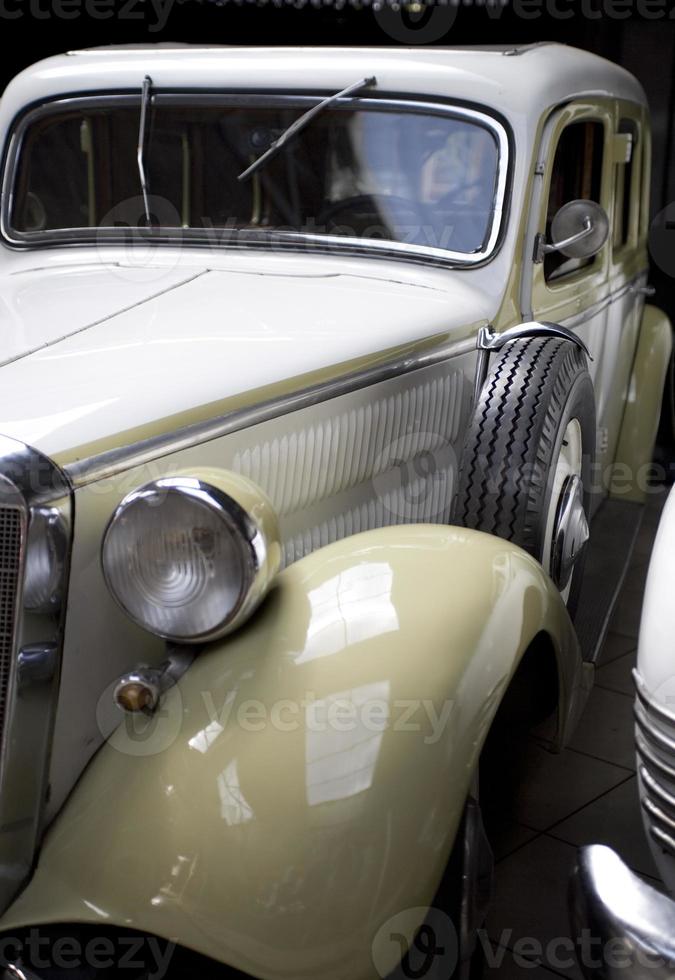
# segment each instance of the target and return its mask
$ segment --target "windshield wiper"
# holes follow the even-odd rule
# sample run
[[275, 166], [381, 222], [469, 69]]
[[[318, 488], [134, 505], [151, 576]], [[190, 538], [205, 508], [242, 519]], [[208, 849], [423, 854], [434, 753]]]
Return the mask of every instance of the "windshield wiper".
[[281, 150], [288, 141], [300, 132], [320, 113], [338, 100], [350, 95], [354, 92], [369, 86], [375, 86], [377, 82], [376, 77], [372, 76], [354, 83], [339, 92], [324, 99], [307, 111], [296, 120], [274, 141], [270, 145], [266, 151], [251, 164], [248, 168], [238, 175], [238, 181], [244, 181], [250, 177]]
[[141, 97], [141, 110], [137, 151], [137, 161], [146, 219], [150, 225], [151, 219], [148, 194], [148, 186], [145, 167], [145, 151], [147, 120], [147, 112], [150, 101], [150, 97], [152, 82], [151, 76], [145, 76], [143, 83]]

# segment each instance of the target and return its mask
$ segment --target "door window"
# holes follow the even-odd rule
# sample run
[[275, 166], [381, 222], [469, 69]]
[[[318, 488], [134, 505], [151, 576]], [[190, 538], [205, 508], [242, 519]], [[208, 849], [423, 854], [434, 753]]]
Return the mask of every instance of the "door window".
[[[552, 241], [551, 224], [557, 212], [564, 204], [577, 199], [591, 200], [601, 204], [601, 194], [604, 142], [604, 124], [594, 121], [570, 123], [563, 131], [556, 150], [551, 177], [546, 226], [546, 241]], [[547, 282], [556, 281], [595, 263], [595, 257], [588, 259], [571, 259], [558, 252], [547, 253], [544, 260], [544, 274]]]
[[633, 120], [621, 120], [618, 132], [629, 137], [629, 148], [627, 152], [627, 161], [616, 163], [613, 244], [614, 252], [620, 251], [629, 241], [631, 229], [631, 220], [639, 205], [639, 193], [634, 193], [634, 176], [639, 158], [639, 149], [638, 126]]

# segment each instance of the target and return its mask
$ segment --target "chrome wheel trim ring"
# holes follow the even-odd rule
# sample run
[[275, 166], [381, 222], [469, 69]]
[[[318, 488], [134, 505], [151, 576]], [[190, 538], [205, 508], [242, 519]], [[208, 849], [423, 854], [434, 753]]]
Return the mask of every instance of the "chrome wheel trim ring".
[[552, 471], [552, 484], [544, 534], [543, 566], [560, 590], [563, 600], [567, 603], [571, 590], [573, 568], [588, 539], [588, 524], [583, 506], [583, 486], [581, 478], [583, 454], [583, 438], [579, 421], [574, 417], [566, 426], [557, 460]]

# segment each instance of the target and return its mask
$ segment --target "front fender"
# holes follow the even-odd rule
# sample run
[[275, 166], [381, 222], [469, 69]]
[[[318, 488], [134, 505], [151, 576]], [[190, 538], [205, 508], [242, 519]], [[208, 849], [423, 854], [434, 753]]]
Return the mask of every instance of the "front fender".
[[237, 634], [203, 651], [142, 732], [122, 725], [93, 761], [48, 834], [34, 879], [0, 923], [1, 930], [52, 922], [93, 922], [126, 926], [171, 939], [256, 976], [276, 980], [358, 980], [378, 976], [372, 961], [396, 966], [391, 941], [376, 939], [380, 926], [401, 910], [429, 906], [450, 854], [479, 752], [506, 687], [528, 645], [542, 630], [549, 635], [558, 658], [564, 697], [570, 703], [580, 667], [574, 632], [557, 591], [536, 562], [516, 546], [480, 532], [445, 526], [405, 526], [368, 532], [323, 548], [285, 570], [255, 618]]

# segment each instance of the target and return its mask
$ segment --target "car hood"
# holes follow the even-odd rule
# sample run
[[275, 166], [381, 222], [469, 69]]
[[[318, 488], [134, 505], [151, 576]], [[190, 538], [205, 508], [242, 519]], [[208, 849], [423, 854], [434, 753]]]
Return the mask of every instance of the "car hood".
[[261, 400], [265, 395], [340, 371], [338, 366], [441, 334], [465, 335], [471, 327], [489, 317], [485, 299], [455, 274], [447, 274], [447, 289], [389, 276], [326, 271], [308, 272], [253, 271], [244, 268], [220, 269], [183, 265], [155, 270], [98, 264], [27, 270], [0, 278], [0, 432], [30, 444], [63, 463]]

